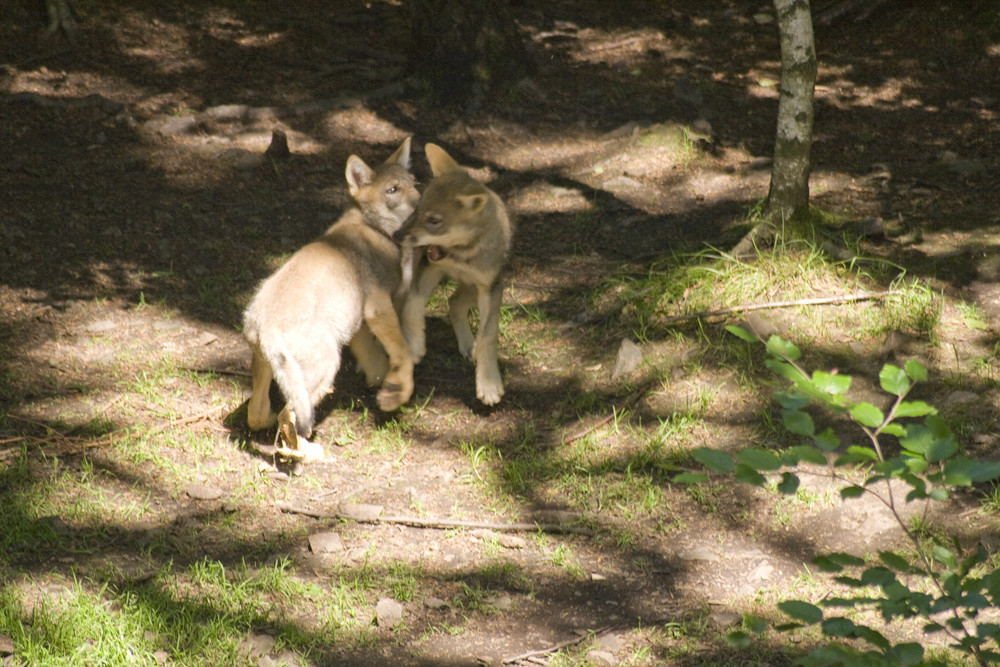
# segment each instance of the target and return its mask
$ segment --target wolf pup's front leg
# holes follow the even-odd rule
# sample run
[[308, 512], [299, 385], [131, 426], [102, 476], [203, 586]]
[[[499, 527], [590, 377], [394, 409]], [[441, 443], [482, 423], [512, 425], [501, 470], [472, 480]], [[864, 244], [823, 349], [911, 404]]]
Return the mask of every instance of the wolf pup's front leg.
[[498, 404], [504, 394], [502, 379], [498, 365], [498, 356], [497, 351], [502, 298], [502, 287], [499, 281], [487, 289], [479, 288], [478, 303], [480, 321], [474, 352], [476, 371], [476, 385], [477, 397], [486, 405]]

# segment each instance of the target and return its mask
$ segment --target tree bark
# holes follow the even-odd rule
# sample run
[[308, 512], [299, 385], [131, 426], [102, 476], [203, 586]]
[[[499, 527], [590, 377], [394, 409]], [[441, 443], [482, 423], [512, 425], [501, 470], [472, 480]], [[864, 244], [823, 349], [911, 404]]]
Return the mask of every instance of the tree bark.
[[511, 10], [509, 0], [411, 0], [411, 40], [409, 62], [411, 73], [426, 82], [435, 101], [446, 104], [458, 104], [475, 109], [488, 92], [518, 80], [531, 72], [531, 62]]
[[814, 118], [813, 102], [817, 68], [811, 13], [808, 0], [774, 0], [780, 37], [782, 68], [774, 156], [768, 200], [768, 211], [783, 220], [791, 220], [807, 213], [809, 202], [810, 153]]

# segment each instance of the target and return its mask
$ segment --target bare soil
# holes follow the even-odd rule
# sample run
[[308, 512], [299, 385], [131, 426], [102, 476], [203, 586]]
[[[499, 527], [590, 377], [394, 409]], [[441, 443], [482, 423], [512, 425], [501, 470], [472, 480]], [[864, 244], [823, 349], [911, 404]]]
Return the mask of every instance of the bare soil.
[[[498, 458], [477, 465], [471, 453], [484, 444], [515, 462], [530, 447], [558, 470], [567, 438], [596, 424], [654, 378], [618, 430], [604, 428], [594, 447], [627, 439], [627, 427], [648, 428], [709, 395], [707, 426], [677, 445], [731, 447], [768, 443], [756, 423], [767, 397], [749, 396], [711, 353], [691, 363], [699, 338], [690, 323], [641, 347], [661, 369], [642, 368], [624, 382], [610, 380], [620, 339], [634, 334], [615, 320], [624, 304], [595, 305], [589, 296], [612, 275], [644, 271], [658, 257], [733, 244], [746, 230], [746, 214], [767, 191], [779, 75], [778, 39], [765, 2], [514, 2], [516, 11], [539, 71], [509, 96], [487, 102], [472, 116], [426, 104], [405, 79], [406, 3], [77, 1], [82, 43], [42, 37], [41, 2], [7, 2], [0, 30], [0, 342], [3, 352], [0, 472], [27, 442], [35, 465], [93, 466], [110, 504], [145, 503], [110, 527], [62, 523], [75, 548], [59, 553], [26, 552], [4, 566], [13, 577], [153, 572], [162, 562], [289, 558], [321, 588], [332, 572], [396, 559], [425, 568], [416, 597], [403, 603], [403, 628], [380, 629], [373, 644], [322, 646], [310, 659], [316, 664], [491, 664], [598, 630], [599, 650], [619, 661], [639, 654], [648, 665], [674, 654], [673, 623], [698, 619], [732, 622], [727, 614], [780, 598], [820, 548], [865, 553], [898, 543], [900, 535], [875, 503], [834, 501], [789, 509], [784, 521], [774, 496], [714, 485], [701, 501], [654, 471], [595, 465], [592, 473], [632, 484], [642, 476], [660, 498], [653, 511], [621, 506], [605, 493], [590, 500], [563, 497], [558, 478], [524, 489], [507, 477], [492, 489], [478, 481]], [[398, 417], [402, 435], [393, 445], [376, 441], [388, 420], [350, 367], [343, 370], [317, 430], [329, 459], [297, 471], [273, 465], [268, 436], [245, 431], [249, 354], [238, 330], [242, 309], [258, 282], [334, 220], [348, 200], [342, 169], [350, 153], [378, 162], [409, 135], [446, 146], [505, 199], [519, 226], [505, 301], [512, 313], [500, 350], [508, 394], [494, 410], [476, 403], [471, 366], [459, 360], [441, 309], [429, 321], [429, 357], [416, 369], [417, 406]], [[928, 361], [935, 377], [928, 398], [967, 418], [962, 444], [976, 456], [996, 456], [1000, 174], [1000, 22], [991, 3], [888, 3], [861, 23], [850, 15], [816, 29], [820, 63], [812, 192], [815, 205], [838, 216], [849, 231], [868, 230], [864, 252], [891, 260], [942, 294], [980, 307], [984, 329], [946, 305], [936, 340], [907, 340], [905, 352]], [[460, 531], [318, 519], [279, 510], [279, 502], [330, 513], [354, 503], [382, 506], [384, 514], [498, 523], [580, 517], [592, 533], [499, 539], [500, 531]], [[498, 557], [521, 573], [518, 579], [489, 583], [491, 615], [448, 605]], [[884, 341], [841, 341], [829, 354], [871, 384]], [[947, 506], [945, 520], [972, 544], [995, 529], [970, 497]], [[133, 464], [108, 446], [110, 432], [125, 427], [147, 434], [159, 457]], [[310, 548], [310, 536], [330, 531], [340, 536], [340, 550], [323, 555]], [[276, 128], [288, 134], [291, 156], [276, 160], [264, 155]], [[708, 664], [727, 657], [706, 646], [676, 664]], [[567, 547], [576, 569], [558, 564], [559, 547]], [[290, 616], [307, 631], [318, 621]], [[421, 152], [415, 169], [429, 179]], [[816, 494], [837, 493], [815, 481]]]

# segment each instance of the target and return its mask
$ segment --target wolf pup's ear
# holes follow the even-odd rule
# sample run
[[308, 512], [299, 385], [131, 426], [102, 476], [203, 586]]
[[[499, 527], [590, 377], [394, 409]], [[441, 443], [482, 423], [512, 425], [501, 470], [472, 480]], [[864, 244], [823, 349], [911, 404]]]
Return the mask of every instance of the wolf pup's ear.
[[396, 151], [386, 160], [385, 164], [397, 164], [405, 169], [409, 170], [411, 165], [411, 137], [407, 137]]
[[478, 214], [485, 207], [489, 197], [485, 194], [474, 194], [472, 195], [459, 195], [455, 198], [463, 208], [473, 214]]
[[425, 147], [427, 158], [431, 168], [433, 176], [437, 177], [442, 174], [452, 171], [462, 171], [461, 166], [456, 162], [440, 147], [432, 143], [428, 143]]
[[361, 189], [373, 182], [376, 173], [360, 158], [352, 154], [348, 159], [346, 170], [346, 179], [349, 187], [349, 191], [352, 196], [356, 196]]

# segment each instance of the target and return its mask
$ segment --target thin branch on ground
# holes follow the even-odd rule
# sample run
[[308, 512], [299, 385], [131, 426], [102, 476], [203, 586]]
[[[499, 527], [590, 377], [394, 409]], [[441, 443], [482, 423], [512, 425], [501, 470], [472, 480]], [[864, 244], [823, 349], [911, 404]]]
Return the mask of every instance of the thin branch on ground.
[[514, 656], [502, 659], [501, 664], [510, 664], [535, 657], [551, 654], [566, 647], [580, 643], [585, 640], [599, 636], [609, 630], [612, 626], [606, 626], [589, 633], [587, 633], [574, 638], [557, 643], [547, 648], [530, 651]]
[[834, 296], [809, 298], [796, 300], [767, 302], [755, 304], [744, 304], [728, 308], [668, 317], [659, 322], [666, 324], [752, 311], [812, 305], [833, 305], [886, 298], [892, 296], [903, 294], [902, 290], [887, 290], [882, 292], [872, 293], [863, 292], [854, 294]]
[[438, 519], [429, 519], [405, 516], [383, 516], [363, 517], [337, 512], [327, 512], [280, 501], [275, 507], [284, 512], [303, 515], [321, 519], [339, 519], [363, 523], [408, 525], [414, 527], [434, 529], [450, 529], [454, 528], [485, 529], [501, 532], [526, 532], [571, 533], [583, 535], [594, 535], [592, 530], [575, 525], [558, 523], [501, 523]]
[[612, 414], [607, 416], [588, 428], [565, 439], [565, 443], [568, 444], [585, 436], [601, 428], [633, 406], [639, 400], [652, 388], [655, 382], [649, 382], [641, 387], [628, 397], [622, 405], [618, 409], [613, 409]]

